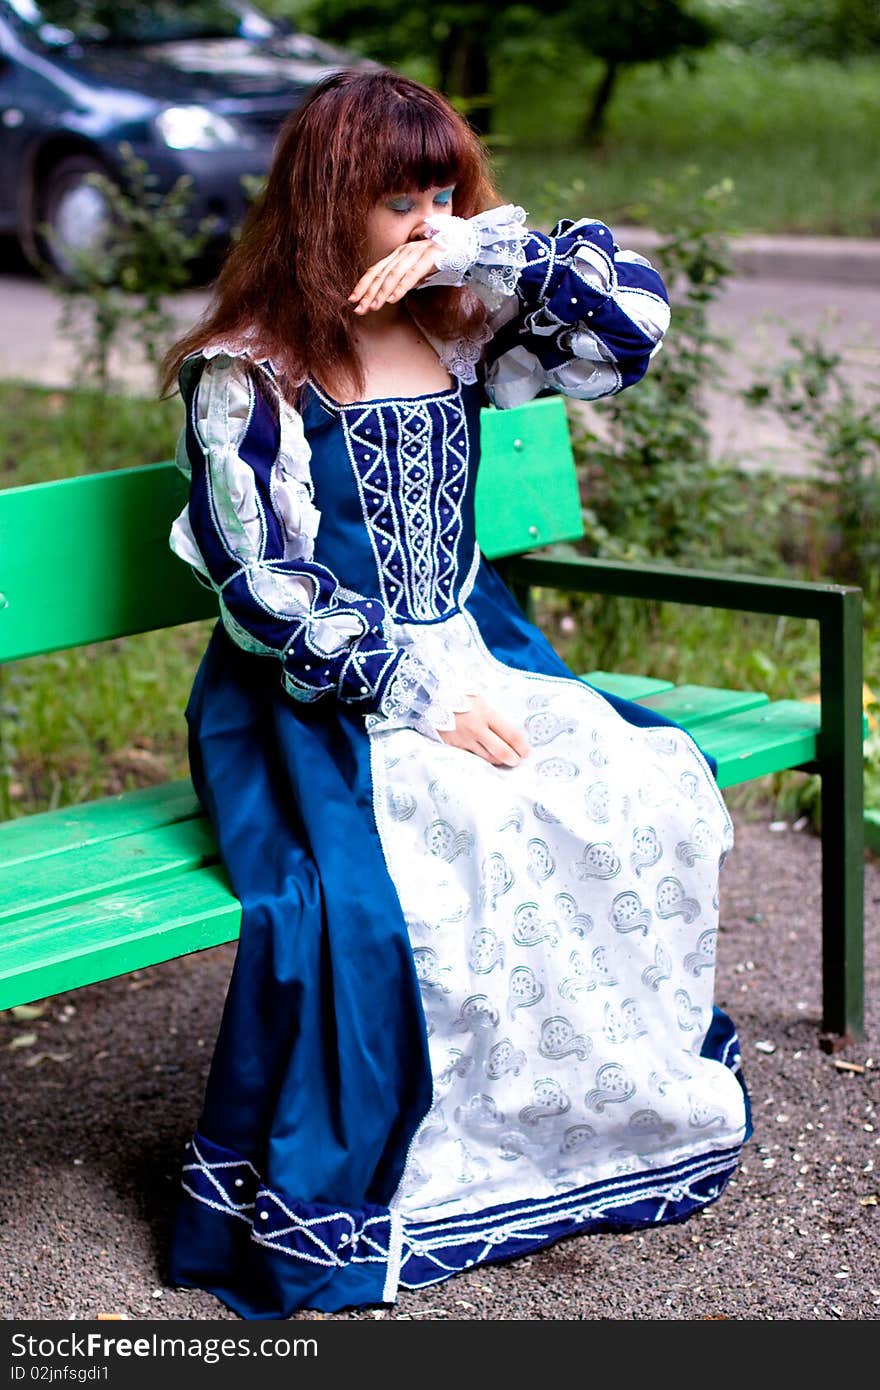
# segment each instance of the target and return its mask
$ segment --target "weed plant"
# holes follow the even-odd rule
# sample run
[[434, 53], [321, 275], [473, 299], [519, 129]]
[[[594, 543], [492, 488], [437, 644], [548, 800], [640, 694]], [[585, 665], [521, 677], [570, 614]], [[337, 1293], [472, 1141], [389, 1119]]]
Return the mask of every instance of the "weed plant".
[[211, 219], [205, 219], [194, 230], [186, 223], [192, 199], [192, 178], [182, 175], [167, 192], [159, 192], [157, 176], [127, 141], [119, 145], [124, 187], [102, 173], [89, 174], [86, 181], [102, 194], [109, 215], [98, 246], [72, 250], [62, 244], [58, 247], [70, 271], [63, 279], [44, 268], [62, 304], [61, 332], [75, 343], [83, 381], [96, 387], [95, 405], [106, 402], [111, 393], [110, 359], [114, 348], [136, 346], [158, 380], [160, 364], [176, 327], [168, 305], [169, 296], [187, 285], [215, 230]]
[[791, 336], [789, 343], [793, 356], [779, 364], [766, 380], [756, 383], [744, 394], [751, 406], [773, 408], [791, 430], [804, 437], [823, 481], [826, 503], [825, 553], [822, 557], [823, 570], [843, 582], [852, 582], [864, 588], [871, 599], [880, 594], [880, 395], [875, 387], [869, 389], [866, 401], [857, 400], [844, 370], [840, 355], [827, 349], [820, 337]]

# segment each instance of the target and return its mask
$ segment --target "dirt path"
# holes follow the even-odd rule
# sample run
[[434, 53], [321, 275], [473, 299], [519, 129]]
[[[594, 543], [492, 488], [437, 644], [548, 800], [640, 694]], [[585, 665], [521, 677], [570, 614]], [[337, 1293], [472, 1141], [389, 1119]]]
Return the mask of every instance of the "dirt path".
[[[738, 1176], [715, 1206], [684, 1224], [633, 1235], [572, 1238], [532, 1258], [480, 1269], [418, 1294], [403, 1295], [397, 1307], [352, 1316], [418, 1319], [877, 1319], [880, 1309], [880, 860], [867, 863], [868, 959], [868, 1036], [835, 1058], [819, 1052], [819, 843], [813, 836], [737, 816], [737, 847], [724, 872], [717, 999], [738, 1021], [756, 1128]], [[209, 1295], [166, 1286], [164, 1256], [182, 1149], [196, 1120], [234, 948], [223, 947], [50, 1000], [34, 1021], [0, 1013], [0, 1164], [5, 1190], [0, 1208], [0, 1317], [79, 1320], [113, 1312], [132, 1318], [238, 1320]]]

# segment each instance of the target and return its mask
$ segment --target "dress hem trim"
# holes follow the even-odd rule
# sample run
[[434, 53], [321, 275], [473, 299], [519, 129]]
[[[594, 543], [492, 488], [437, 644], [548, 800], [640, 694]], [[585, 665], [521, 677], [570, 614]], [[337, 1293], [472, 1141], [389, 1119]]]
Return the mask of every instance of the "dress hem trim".
[[344, 1279], [345, 1267], [368, 1264], [383, 1269], [382, 1292], [376, 1302], [395, 1302], [398, 1287], [412, 1291], [442, 1281], [463, 1270], [531, 1252], [569, 1235], [626, 1230], [681, 1221], [718, 1198], [736, 1169], [742, 1144], [701, 1153], [662, 1167], [597, 1180], [555, 1196], [504, 1203], [475, 1214], [410, 1223], [397, 1210], [373, 1206], [356, 1210], [297, 1202], [266, 1187], [249, 1161], [197, 1133], [189, 1146], [184, 1191], [197, 1205], [251, 1224], [250, 1242], [302, 1264], [334, 1270]]

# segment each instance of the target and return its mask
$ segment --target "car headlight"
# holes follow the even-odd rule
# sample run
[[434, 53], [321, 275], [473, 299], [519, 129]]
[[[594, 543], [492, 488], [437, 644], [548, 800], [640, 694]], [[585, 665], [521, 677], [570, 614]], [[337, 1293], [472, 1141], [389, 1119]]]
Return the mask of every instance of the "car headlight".
[[166, 145], [174, 149], [212, 150], [242, 143], [242, 135], [233, 122], [220, 114], [198, 105], [168, 107], [156, 117], [155, 124], [159, 134]]

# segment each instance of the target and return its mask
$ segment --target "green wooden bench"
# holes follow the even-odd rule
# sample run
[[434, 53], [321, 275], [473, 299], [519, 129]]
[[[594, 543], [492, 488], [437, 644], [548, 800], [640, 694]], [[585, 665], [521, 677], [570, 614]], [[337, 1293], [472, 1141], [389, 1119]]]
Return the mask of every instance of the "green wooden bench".
[[[524, 605], [533, 587], [619, 595], [815, 619], [820, 627], [821, 705], [793, 700], [770, 702], [763, 693], [673, 685], [656, 677], [589, 672], [594, 684], [651, 706], [683, 724], [717, 760], [722, 787], [795, 766], [819, 771], [823, 780], [823, 1026], [827, 1045], [862, 1032], [863, 910], [861, 632], [859, 589], [611, 563], [577, 556], [570, 547], [582, 534], [581, 511], [563, 401], [553, 397], [508, 412], [483, 412], [484, 457], [478, 487], [478, 531], [484, 551], [497, 560]], [[177, 782], [7, 822], [0, 827], [0, 1010], [236, 939], [241, 911], [226, 882], [211, 833], [189, 782]], [[217, 603], [167, 547], [170, 523], [184, 502], [185, 484], [171, 462], [0, 492], [0, 662], [213, 617]]]

